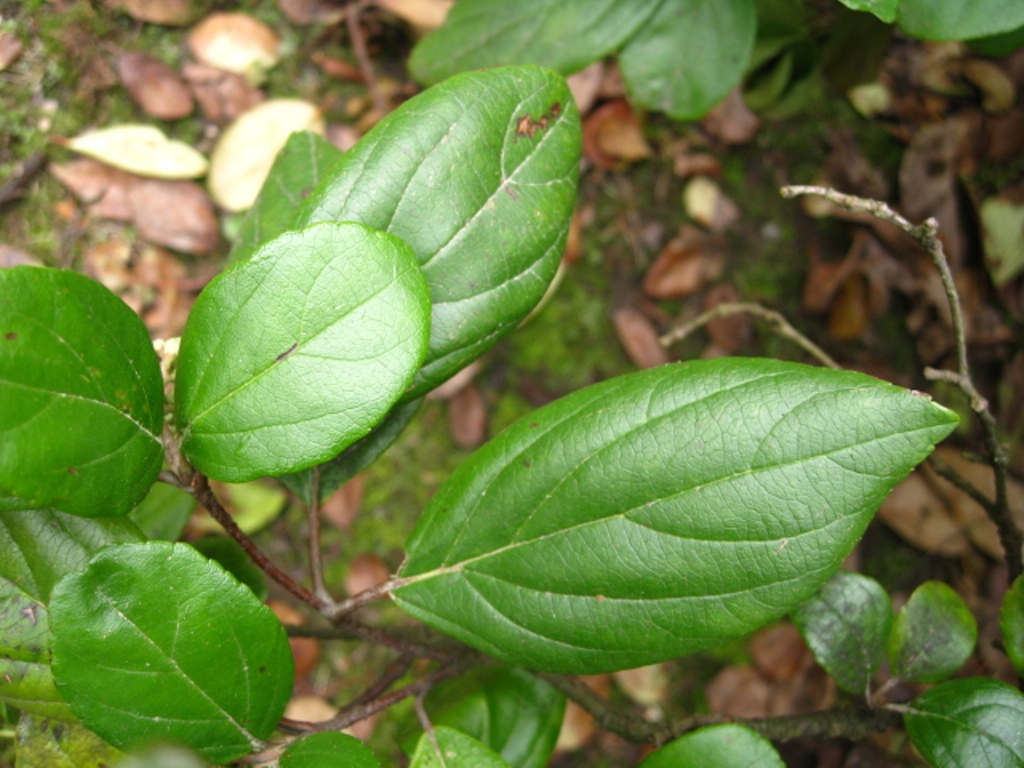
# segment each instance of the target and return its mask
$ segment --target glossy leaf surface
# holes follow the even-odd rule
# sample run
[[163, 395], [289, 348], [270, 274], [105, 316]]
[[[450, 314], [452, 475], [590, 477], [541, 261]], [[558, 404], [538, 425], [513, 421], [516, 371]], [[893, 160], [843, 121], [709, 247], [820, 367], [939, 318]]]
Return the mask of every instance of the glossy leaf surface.
[[331, 173], [308, 197], [299, 222], [354, 221], [392, 233], [411, 246], [424, 270], [433, 303], [428, 357], [404, 400], [413, 400], [440, 384], [510, 331], [537, 305], [557, 270], [574, 205], [581, 143], [578, 113], [566, 83], [557, 73], [535, 67], [509, 67], [458, 75], [404, 103], [367, 134], [332, 168]]
[[732, 724], [726, 724], [702, 728], [675, 740], [648, 756], [641, 764], [639, 768], [704, 768], [709, 765], [721, 768], [783, 768], [784, 764], [771, 742], [749, 727]]
[[627, 44], [620, 55], [619, 63], [630, 97], [642, 106], [665, 112], [676, 119], [696, 119], [702, 117], [739, 84], [751, 55], [757, 24], [757, 12], [754, 0], [665, 0], [657, 13]]
[[32, 267], [17, 267], [0, 271], [0, 410], [0, 511], [48, 507], [83, 516], [108, 516], [125, 514], [145, 496], [160, 470], [163, 452], [160, 439], [163, 423], [163, 386], [157, 359], [144, 324], [126, 304], [99, 283], [73, 272]]
[[871, 578], [847, 571], [838, 571], [813, 597], [797, 608], [793, 615], [793, 619], [818, 662], [846, 692], [862, 695], [867, 691], [872, 677], [883, 661], [893, 621], [892, 605], [888, 595], [878, 582]]
[[6, 702], [27, 713], [64, 720], [71, 719], [70, 710], [56, 689], [50, 667], [50, 636], [47, 606], [52, 588], [64, 575], [83, 569], [94, 553], [112, 543], [142, 540], [143, 535], [128, 518], [83, 518], [50, 510], [29, 511], [0, 513], [0, 702]]
[[309, 735], [291, 744], [280, 757], [279, 768], [379, 768], [381, 764], [372, 751], [357, 738], [338, 732], [322, 732]]
[[508, 64], [538, 64], [568, 75], [620, 48], [651, 16], [666, 0], [522, 0], [512, 3], [495, 0], [460, 0], [449, 13], [441, 27], [423, 39], [414, 50], [409, 63], [413, 75], [422, 82], [432, 84], [463, 71]]
[[435, 725], [446, 725], [471, 736], [498, 754], [514, 768], [543, 768], [547, 766], [557, 741], [565, 710], [565, 697], [549, 684], [520, 668], [501, 665], [478, 668], [432, 689], [424, 701], [430, 721]]
[[934, 768], [967, 768], [975, 766], [990, 768], [1013, 768], [1024, 764], [1024, 695], [1006, 684], [986, 678], [966, 678], [943, 683], [918, 697], [909, 705], [903, 720], [914, 745]]
[[864, 11], [872, 14], [882, 21], [887, 23], [891, 23], [895, 21], [897, 14], [900, 0], [840, 0], [843, 4], [852, 9], [858, 11]]
[[865, 376], [767, 360], [731, 358], [665, 366], [621, 377], [576, 392], [517, 422], [462, 464], [437, 493], [410, 538], [401, 577], [408, 582], [391, 593], [405, 611], [483, 651], [522, 666], [562, 672], [589, 673], [636, 667], [707, 648], [748, 632], [792, 610], [827, 581], [856, 542], [884, 496], [955, 427], [957, 416], [929, 399]]
[[1016, 0], [975, 0], [956, 2], [936, 2], [932, 0], [900, 0], [898, 23], [903, 30], [912, 36], [930, 40], [964, 40], [1007, 32], [1024, 25], [1024, 4]]
[[193, 545], [196, 550], [208, 558], [218, 563], [241, 583], [250, 588], [255, 596], [261, 601], [267, 600], [268, 590], [263, 573], [252, 561], [239, 544], [226, 536], [207, 536], [195, 541]]
[[973, 651], [977, 638], [977, 623], [961, 597], [944, 583], [931, 581], [919, 586], [898, 613], [894, 622], [888, 648], [890, 670], [893, 675], [908, 681], [920, 683], [934, 683], [947, 679], [962, 666]]
[[403, 394], [424, 356], [429, 328], [429, 295], [415, 255], [399, 239], [354, 223], [324, 223], [285, 233], [261, 248], [250, 260], [240, 263], [211, 282], [197, 300], [183, 332], [176, 384], [177, 421], [185, 455], [205, 474], [221, 481], [238, 482], [300, 470], [331, 458], [369, 432]]
[[292, 228], [302, 201], [342, 155], [341, 151], [321, 136], [310, 131], [294, 132], [278, 154], [255, 203], [245, 214], [229, 258], [232, 263], [251, 257], [260, 246]]
[[16, 768], [108, 768], [113, 765], [118, 765], [122, 753], [76, 722], [63, 722], [23, 713], [18, 722], [16, 737]]
[[83, 724], [115, 746], [127, 750], [157, 741], [177, 742], [194, 749], [212, 762], [225, 762], [260, 747], [278, 723], [292, 689], [292, 657], [284, 630], [271, 611], [228, 573], [185, 544], [152, 542], [108, 547], [91, 559], [87, 570], [67, 576], [53, 589], [50, 605], [54, 674], [59, 690]]
[[475, 739], [457, 730], [444, 726], [439, 726], [434, 729], [432, 739], [430, 733], [421, 736], [408, 768], [511, 768], [508, 763], [493, 751]]
[[1005, 650], [1019, 675], [1024, 676], [1024, 577], [1018, 577], [1004, 596], [1000, 612], [1000, 628], [1002, 633]]

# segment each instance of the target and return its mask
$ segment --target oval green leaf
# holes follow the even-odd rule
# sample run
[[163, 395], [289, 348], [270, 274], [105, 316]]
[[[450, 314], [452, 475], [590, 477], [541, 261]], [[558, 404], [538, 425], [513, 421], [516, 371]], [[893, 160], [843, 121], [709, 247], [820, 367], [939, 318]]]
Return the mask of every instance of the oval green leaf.
[[159, 364], [144, 324], [126, 304], [99, 283], [73, 272], [33, 267], [0, 269], [0, 412], [0, 511], [47, 507], [89, 517], [127, 514], [145, 496], [160, 470], [162, 461], [163, 387]]
[[882, 21], [890, 24], [896, 20], [898, 8], [900, 0], [839, 0], [842, 4], [856, 11], [864, 11], [872, 14]]
[[973, 651], [977, 638], [977, 623], [963, 599], [947, 585], [941, 582], [929, 581], [918, 587], [898, 613], [894, 622], [888, 648], [890, 671], [894, 676], [915, 683], [936, 683], [947, 679], [961, 667]]
[[415, 399], [437, 386], [509, 333], [542, 298], [558, 267], [574, 205], [581, 143], [578, 113], [565, 80], [553, 72], [535, 67], [510, 67], [458, 75], [402, 104], [350, 149], [307, 199], [300, 223], [329, 220], [357, 222], [392, 233], [410, 245], [420, 262], [430, 288], [432, 311], [429, 352], [405, 400]]
[[425, 354], [430, 322], [429, 292], [413, 251], [395, 237], [354, 223], [324, 223], [285, 233], [265, 245], [251, 258], [217, 277], [200, 295], [183, 330], [176, 383], [177, 422], [185, 454], [195, 466], [212, 478], [233, 483], [298, 471], [331, 458], [370, 431], [405, 391]]
[[263, 572], [253, 562], [247, 554], [237, 542], [225, 536], [208, 536], [197, 540], [193, 544], [194, 548], [209, 559], [215, 561], [240, 582], [250, 588], [259, 601], [265, 601], [268, 595], [268, 590]]
[[674, 118], [688, 120], [702, 117], [740, 83], [751, 55], [757, 26], [757, 12], [754, 0], [665, 0], [656, 14], [626, 45], [620, 55], [619, 62], [630, 98], [644, 107], [665, 112]]
[[521, 0], [511, 3], [500, 0], [460, 0], [448, 14], [442, 26], [421, 40], [414, 50], [409, 62], [410, 71], [421, 82], [432, 84], [463, 71], [510, 64], [538, 64], [568, 75], [615, 51], [643, 26], [664, 0]]
[[73, 719], [70, 710], [57, 691], [50, 667], [50, 634], [47, 606], [53, 586], [65, 575], [83, 569], [94, 553], [111, 543], [139, 541], [145, 537], [128, 518], [83, 518], [51, 510], [34, 510], [0, 513], [0, 702], [6, 702], [26, 713], [63, 720]]
[[53, 636], [53, 671], [60, 692], [85, 726], [124, 751], [162, 740], [189, 746], [214, 763], [226, 762], [260, 747], [278, 723], [292, 689], [293, 663], [285, 632], [269, 608], [219, 566], [186, 545], [152, 542], [111, 546], [94, 556], [86, 570], [61, 579], [51, 594], [50, 619]]
[[141, 503], [127, 515], [144, 533], [146, 538], [173, 541], [178, 540], [183, 532], [196, 505], [195, 498], [181, 489], [166, 483], [156, 483]]
[[1024, 676], [1024, 577], [1018, 577], [1004, 596], [1000, 612], [1000, 627], [1003, 637], [1005, 650], [1019, 675]]
[[380, 762], [369, 748], [359, 740], [349, 735], [338, 732], [323, 732], [309, 735], [291, 744], [282, 754], [279, 761], [279, 768], [380, 768]]
[[749, 727], [733, 724], [725, 724], [700, 729], [673, 741], [650, 755], [641, 763], [639, 768], [703, 768], [710, 766], [721, 768], [784, 768], [784, 763], [772, 743]]
[[555, 748], [564, 715], [566, 702], [564, 695], [539, 678], [518, 667], [496, 665], [475, 669], [454, 680], [444, 682], [431, 690], [424, 702], [430, 722], [451, 727], [473, 737], [498, 754], [514, 768], [545, 768]]
[[892, 606], [888, 595], [878, 582], [868, 577], [846, 571], [838, 571], [813, 597], [799, 606], [792, 617], [819, 664], [832, 676], [843, 690], [860, 696], [867, 693], [872, 677], [883, 661], [893, 622]]
[[435, 496], [410, 538], [407, 559], [393, 597], [407, 612], [485, 652], [529, 668], [588, 674], [641, 666], [704, 649], [749, 632], [797, 607], [829, 578], [858, 539], [884, 496], [954, 428], [958, 417], [925, 397], [859, 374], [766, 360], [734, 358], [669, 365], [625, 376], [578, 391], [517, 422], [462, 464]]
[[18, 722], [16, 737], [17, 768], [107, 768], [118, 763], [122, 753], [76, 722], [62, 722], [23, 713]]
[[910, 35], [927, 40], [965, 40], [1007, 32], [1024, 25], [1024, 4], [1017, 0], [947, 0], [941, 3], [934, 0], [900, 0], [898, 18], [898, 25]]
[[493, 751], [475, 739], [457, 730], [444, 726], [437, 726], [431, 734], [424, 733], [420, 738], [408, 768], [511, 768], [508, 763]]
[[989, 768], [1019, 768], [1024, 762], [1024, 694], [1003, 683], [985, 678], [966, 678], [943, 683], [915, 699], [904, 714], [904, 722], [913, 744], [934, 768], [963, 768], [967, 766], [985, 766]]

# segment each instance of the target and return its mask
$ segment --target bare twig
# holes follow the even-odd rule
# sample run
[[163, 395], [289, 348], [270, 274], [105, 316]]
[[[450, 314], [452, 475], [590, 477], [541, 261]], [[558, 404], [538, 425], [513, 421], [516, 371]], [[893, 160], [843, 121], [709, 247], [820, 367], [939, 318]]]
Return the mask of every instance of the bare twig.
[[22, 187], [43, 167], [46, 161], [46, 155], [41, 152], [36, 152], [20, 163], [12, 174], [0, 184], [0, 206], [16, 198], [20, 195]]
[[1009, 579], [1012, 581], [1021, 575], [1024, 564], [1022, 557], [1024, 537], [1012, 518], [1009, 508], [1007, 485], [1007, 469], [1009, 457], [999, 438], [998, 427], [987, 402], [977, 390], [971, 378], [962, 310], [955, 283], [941, 242], [938, 236], [938, 222], [932, 217], [917, 226], [880, 201], [861, 198], [841, 193], [831, 188], [807, 185], [782, 187], [781, 194], [788, 198], [810, 194], [821, 196], [848, 210], [868, 213], [897, 227], [917, 242], [930, 257], [940, 276], [947, 297], [954, 340], [957, 370], [953, 372], [927, 368], [924, 375], [931, 380], [942, 380], [953, 384], [963, 392], [982, 427], [984, 441], [995, 483], [995, 497], [991, 504], [983, 505], [998, 529], [1007, 560]]
[[660, 338], [662, 346], [667, 346], [686, 337], [714, 319], [740, 314], [750, 314], [770, 324], [777, 334], [797, 344], [824, 365], [839, 370], [839, 364], [817, 345], [791, 325], [782, 314], [753, 303], [745, 303], [723, 302], [702, 313], [697, 317], [674, 328]]
[[388, 113], [388, 103], [380, 89], [366, 45], [366, 40], [359, 19], [361, 13], [369, 3], [368, 0], [360, 0], [347, 5], [345, 18], [347, 27], [354, 52], [356, 56], [375, 110], [380, 119]]

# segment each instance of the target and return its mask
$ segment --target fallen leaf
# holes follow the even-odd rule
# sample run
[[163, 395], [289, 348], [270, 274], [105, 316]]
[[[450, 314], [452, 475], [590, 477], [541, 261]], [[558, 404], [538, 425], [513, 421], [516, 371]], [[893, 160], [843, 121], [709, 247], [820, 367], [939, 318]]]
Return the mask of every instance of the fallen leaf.
[[633, 701], [644, 706], [658, 706], [664, 704], [668, 695], [670, 682], [667, 665], [662, 663], [612, 673], [612, 677], [620, 689]]
[[132, 284], [133, 275], [130, 266], [132, 255], [132, 245], [125, 238], [112, 238], [97, 243], [86, 249], [83, 256], [87, 274], [98, 281], [114, 293], [120, 293]]
[[671, 359], [659, 340], [659, 335], [648, 318], [635, 307], [625, 306], [612, 311], [612, 320], [617, 336], [628, 356], [638, 368], [645, 369], [666, 364]]
[[196, 7], [193, 0], [103, 0], [108, 7], [121, 10], [139, 21], [171, 26], [184, 26], [192, 21], [196, 12]]
[[986, 262], [994, 284], [998, 287], [1004, 286], [1024, 271], [1024, 204], [1000, 197], [992, 197], [985, 200], [979, 208]]
[[425, 32], [435, 29], [443, 24], [448, 13], [454, 4], [454, 0], [377, 0], [377, 5], [392, 14], [411, 24], [419, 30]]
[[[576, 751], [582, 748], [593, 739], [597, 732], [597, 727], [591, 715], [574, 702], [568, 701], [560, 732], [555, 747], [555, 752], [569, 752]], [[603, 698], [607, 698], [610, 687], [611, 675], [603, 674], [602, 675], [580, 676], [579, 679]]]
[[619, 99], [607, 103], [595, 110], [583, 121], [583, 151], [585, 156], [598, 167], [609, 169], [618, 169], [625, 164], [650, 157], [654, 153], [646, 140], [640, 123], [626, 99]]
[[963, 528], [950, 512], [944, 500], [940, 497], [921, 471], [915, 471], [897, 486], [883, 502], [877, 514], [878, 518], [907, 542], [927, 553], [945, 556], [961, 556], [970, 551], [971, 545]]
[[117, 57], [115, 68], [122, 83], [131, 96], [148, 115], [165, 120], [174, 120], [186, 117], [194, 111], [194, 102], [191, 93], [180, 76], [171, 67], [149, 55], [141, 52], [124, 52]]
[[120, 169], [148, 177], [168, 179], [191, 179], [200, 177], [207, 173], [209, 165], [206, 159], [193, 148], [181, 142], [169, 139], [156, 127], [139, 124], [125, 124], [86, 132], [72, 139], [56, 140], [62, 146]]
[[134, 214], [133, 219], [140, 237], [152, 243], [195, 255], [207, 254], [215, 248], [219, 240], [219, 224], [213, 205], [207, 192], [195, 182], [140, 179], [134, 188], [131, 201]]
[[802, 670], [813, 663], [813, 659], [798, 629], [792, 624], [787, 622], [763, 629], [756, 633], [750, 642], [749, 648], [754, 666], [767, 678], [778, 681], [787, 681], [795, 679]]
[[[320, 644], [315, 638], [289, 637], [288, 641], [293, 655], [295, 665], [294, 676], [297, 681], [301, 680], [315, 667], [320, 655]], [[268, 606], [282, 624], [293, 626], [304, 626], [306, 622], [304, 616], [289, 604], [279, 600], [272, 599], [267, 601]]]
[[660, 252], [645, 275], [642, 288], [646, 294], [656, 299], [682, 298], [696, 292], [721, 275], [725, 264], [726, 244], [721, 238], [686, 224], [680, 228], [678, 235], [669, 241]]
[[740, 211], [736, 204], [724, 194], [717, 182], [705, 176], [694, 176], [685, 186], [683, 194], [683, 205], [688, 216], [696, 222], [716, 233], [723, 233], [740, 219]]
[[213, 67], [193, 62], [187, 62], [183, 68], [182, 73], [202, 111], [207, 120], [218, 125], [224, 125], [234, 121], [242, 114], [252, 109], [265, 100], [264, 94], [249, 83], [243, 76]]
[[338, 79], [350, 82], [365, 83], [365, 76], [359, 66], [343, 59], [326, 55], [319, 51], [312, 54], [311, 59], [325, 74]]
[[319, 24], [333, 25], [339, 22], [344, 18], [345, 12], [343, 4], [329, 0], [277, 0], [278, 7], [286, 18], [293, 23], [299, 25]]
[[454, 443], [460, 448], [471, 449], [480, 446], [486, 439], [488, 420], [488, 412], [483, 396], [478, 387], [471, 384], [462, 389], [448, 401], [449, 424]]
[[[705, 329], [712, 343], [720, 349], [729, 354], [736, 354], [743, 346], [749, 342], [753, 334], [753, 322], [750, 316], [744, 312], [712, 319], [706, 324]], [[709, 310], [721, 303], [738, 302], [740, 297], [733, 285], [723, 284], [711, 288], [706, 294], [703, 305], [703, 310]]]
[[427, 400], [445, 401], [449, 400], [471, 384], [480, 371], [482, 366], [479, 360], [475, 360], [446, 381], [427, 394]]
[[965, 62], [963, 66], [963, 74], [966, 79], [978, 88], [982, 96], [982, 106], [985, 111], [991, 114], [1002, 114], [1007, 112], [1016, 104], [1017, 89], [1015, 83], [999, 65], [991, 61], [980, 59], [972, 59]]
[[346, 531], [351, 529], [362, 503], [364, 491], [364, 476], [360, 474], [352, 478], [321, 504], [321, 515], [337, 527]]
[[350, 125], [342, 123], [327, 123], [325, 130], [325, 136], [330, 143], [342, 151], [346, 151], [354, 146], [361, 137], [359, 131]]
[[566, 79], [575, 100], [579, 113], [585, 116], [590, 112], [597, 99], [604, 75], [604, 64], [601, 60], [591, 64], [582, 70], [571, 75]]
[[322, 722], [332, 719], [338, 712], [338, 708], [333, 705], [321, 696], [305, 695], [298, 695], [291, 698], [284, 711], [284, 717], [295, 721], [314, 723]]
[[868, 327], [870, 316], [867, 279], [861, 273], [855, 272], [847, 277], [842, 283], [830, 306], [826, 326], [827, 333], [834, 339], [842, 341], [853, 341], [861, 339]]
[[254, 85], [264, 81], [267, 71], [279, 61], [280, 38], [270, 27], [251, 16], [241, 13], [213, 13], [192, 29], [187, 38], [188, 47], [199, 62], [244, 76]]
[[881, 82], [875, 82], [855, 86], [848, 91], [846, 95], [854, 109], [864, 117], [871, 118], [891, 111], [893, 101], [892, 94], [888, 86]]
[[0, 71], [4, 70], [14, 62], [20, 55], [23, 49], [21, 41], [17, 35], [10, 30], [0, 31]]
[[87, 204], [90, 214], [101, 218], [119, 221], [130, 221], [134, 214], [131, 197], [133, 187], [139, 177], [89, 158], [79, 158], [63, 164], [49, 164], [49, 170], [77, 199]]
[[217, 204], [226, 211], [237, 212], [249, 208], [255, 200], [278, 152], [293, 132], [306, 130], [324, 134], [324, 123], [321, 111], [314, 105], [297, 99], [278, 99], [266, 102], [243, 114], [223, 132], [212, 154], [208, 180], [209, 188]]
[[744, 718], [766, 717], [769, 713], [770, 686], [767, 680], [752, 666], [741, 665], [727, 667], [720, 672], [710, 681], [705, 690], [708, 707], [713, 713]]
[[739, 88], [732, 90], [727, 97], [710, 111], [701, 122], [702, 127], [712, 136], [727, 145], [737, 145], [749, 143], [755, 136], [760, 126], [760, 120], [754, 112], [748, 108]]
[[345, 581], [345, 591], [350, 596], [354, 596], [388, 581], [390, 577], [390, 571], [381, 559], [372, 553], [366, 553], [356, 557], [350, 561]]

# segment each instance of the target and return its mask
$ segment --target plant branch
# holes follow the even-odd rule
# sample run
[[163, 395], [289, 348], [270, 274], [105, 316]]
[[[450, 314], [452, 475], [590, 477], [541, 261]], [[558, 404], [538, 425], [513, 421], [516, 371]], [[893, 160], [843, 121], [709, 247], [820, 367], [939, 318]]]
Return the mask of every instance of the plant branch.
[[932, 217], [917, 226], [882, 202], [844, 194], [827, 187], [802, 185], [782, 187], [781, 194], [788, 198], [809, 194], [818, 195], [848, 210], [867, 213], [898, 228], [915, 240], [931, 259], [939, 274], [946, 294], [954, 339], [957, 371], [953, 372], [926, 368], [924, 374], [930, 380], [942, 380], [953, 384], [963, 392], [982, 427], [985, 445], [995, 482], [995, 500], [983, 507], [997, 526], [1006, 557], [1010, 582], [1021, 575], [1024, 564], [1022, 557], [1023, 537], [1020, 529], [1013, 520], [1009, 508], [1007, 485], [1007, 469], [1009, 457], [999, 438], [997, 425], [986, 400], [975, 387], [970, 372], [962, 307], [951, 270], [938, 234], [938, 222]]
[[379, 118], [383, 118], [388, 112], [388, 104], [379, 87], [366, 44], [365, 36], [359, 22], [360, 15], [365, 8], [369, 4], [369, 0], [360, 0], [349, 4], [345, 11], [345, 20], [353, 50], [356, 56], [375, 110]]
[[817, 345], [791, 325], [782, 314], [754, 303], [723, 302], [702, 313], [697, 317], [674, 328], [660, 338], [660, 343], [666, 347], [675, 342], [683, 339], [698, 329], [715, 319], [740, 314], [750, 314], [768, 323], [777, 334], [797, 344], [824, 365], [830, 368], [839, 369], [839, 364]]
[[331, 608], [335, 602], [327, 590], [324, 580], [321, 544], [321, 526], [319, 488], [320, 480], [320, 466], [314, 466], [311, 473], [311, 501], [307, 508], [308, 546], [309, 561], [314, 594], [325, 604], [325, 609]]

